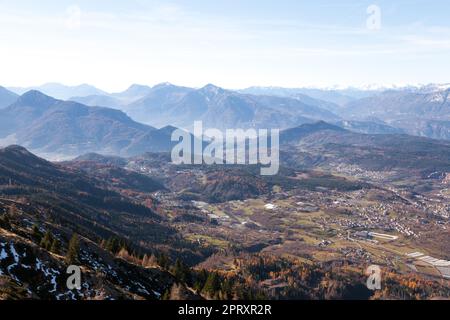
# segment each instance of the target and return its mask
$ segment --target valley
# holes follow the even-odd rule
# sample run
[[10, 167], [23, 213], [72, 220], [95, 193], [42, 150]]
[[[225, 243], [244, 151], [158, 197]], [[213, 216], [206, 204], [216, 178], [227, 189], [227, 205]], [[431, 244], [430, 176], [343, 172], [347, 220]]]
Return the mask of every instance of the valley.
[[[201, 299], [442, 299], [450, 297], [449, 269], [450, 145], [449, 141], [409, 135], [388, 125], [364, 120], [343, 120], [327, 109], [339, 112], [337, 105], [298, 95], [297, 99], [232, 92], [210, 85], [200, 89], [179, 88], [166, 84], [154, 88], [135, 86], [115, 98], [130, 102], [133, 96], [163, 106], [162, 115], [171, 124], [181, 102], [187, 113], [207, 121], [211, 112], [246, 110], [251, 117], [231, 112], [220, 125], [263, 126], [272, 115], [274, 105], [279, 104], [280, 127], [280, 170], [275, 176], [260, 176], [260, 165], [240, 164], [206, 165], [175, 165], [171, 159], [171, 133], [178, 128], [170, 125], [159, 129], [136, 121], [122, 111], [55, 99], [36, 91], [26, 92], [12, 104], [0, 110], [3, 138], [13, 136], [17, 144], [0, 149], [0, 298], [5, 299], [95, 300], [135, 299], [157, 300]], [[65, 269], [72, 263], [82, 266], [83, 286], [76, 290], [67, 290]], [[365, 286], [367, 266], [379, 265], [383, 275], [383, 290], [371, 291]], [[190, 109], [203, 99], [208, 102], [199, 111]], [[138, 110], [150, 114], [141, 100], [132, 113]], [[46, 161], [43, 156], [61, 154], [58, 161]], [[319, 107], [307, 110], [307, 103], [316, 103]]]
[[9, 306], [14, 319], [23, 311], [60, 317], [69, 314], [93, 317], [95, 307], [124, 318], [141, 311], [147, 317], [214, 319], [234, 317], [285, 318], [295, 315], [330, 313], [332, 318], [364, 317], [367, 312], [391, 314], [389, 307], [398, 307], [405, 318], [437, 310], [420, 301], [450, 301], [450, 62], [450, 1], [356, 0], [207, 1], [157, 0], [115, 1], [0, 1], [0, 301], [1, 319]]

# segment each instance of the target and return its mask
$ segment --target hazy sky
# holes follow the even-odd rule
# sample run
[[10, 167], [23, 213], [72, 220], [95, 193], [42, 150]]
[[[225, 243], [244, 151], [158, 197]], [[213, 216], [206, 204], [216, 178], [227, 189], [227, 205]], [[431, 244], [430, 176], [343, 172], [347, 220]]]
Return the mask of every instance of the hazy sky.
[[[450, 82], [450, 0], [389, 0], [385, 1], [343, 0], [314, 1], [286, 0], [192, 0], [186, 1], [118, 0], [39, 0], [0, 0], [0, 86], [28, 86], [51, 82], [60, 82], [70, 85], [89, 83], [109, 91], [122, 90], [132, 83], [153, 84], [168, 81], [179, 85], [196, 86], [212, 83], [229, 88], [239, 88], [254, 85], [268, 85], [294, 87], [313, 86], [428, 83], [433, 82]], [[373, 3], [379, 7], [381, 21], [374, 10], [366, 11]]]

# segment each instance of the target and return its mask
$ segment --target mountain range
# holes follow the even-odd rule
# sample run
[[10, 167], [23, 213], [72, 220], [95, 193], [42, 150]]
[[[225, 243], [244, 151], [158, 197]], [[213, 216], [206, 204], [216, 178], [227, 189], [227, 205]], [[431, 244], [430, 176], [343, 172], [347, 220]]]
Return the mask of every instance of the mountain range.
[[[315, 89], [307, 88], [291, 89], [272, 87], [254, 87], [236, 91], [224, 89], [210, 84], [198, 89], [163, 83], [152, 87], [135, 84], [123, 92], [108, 93], [88, 85], [71, 87], [58, 84], [47, 84], [38, 88], [73, 102], [59, 102], [57, 106], [49, 100], [41, 104], [51, 103], [51, 109], [43, 106], [40, 113], [26, 107], [18, 95], [4, 88], [0, 88], [0, 108], [3, 116], [0, 138], [3, 145], [10, 143], [22, 143], [40, 154], [65, 151], [75, 155], [82, 151], [99, 151], [126, 155], [143, 151], [151, 140], [156, 146], [158, 139], [152, 140], [152, 135], [159, 135], [155, 128], [171, 126], [191, 129], [195, 121], [203, 120], [204, 126], [222, 129], [233, 128], [275, 128], [286, 129], [322, 120], [355, 132], [370, 134], [408, 134], [446, 140], [450, 139], [450, 110], [448, 96], [450, 90], [448, 85], [430, 85], [419, 87], [406, 87], [387, 90], [381, 89], [362, 90], [356, 89]], [[84, 132], [84, 127], [74, 123], [68, 125], [71, 116], [61, 114], [77, 109], [86, 111], [98, 121], [103, 123], [97, 133], [92, 126]], [[78, 132], [72, 140], [59, 137], [54, 143], [39, 142], [53, 127], [57, 129], [63, 127]], [[106, 125], [111, 119], [105, 122], [105, 118], [114, 118], [115, 126]], [[168, 146], [160, 146], [151, 150], [166, 150]], [[86, 124], [86, 118], [78, 114], [77, 118]], [[63, 106], [65, 111], [52, 112]], [[117, 129], [121, 134], [111, 134]], [[108, 137], [105, 141], [99, 134]], [[64, 145], [59, 151], [57, 145]], [[17, 99], [18, 105], [12, 106]], [[56, 122], [51, 117], [59, 118]], [[120, 122], [120, 129], [115, 127]], [[97, 119], [99, 112], [103, 115]], [[121, 119], [117, 122], [119, 114]]]
[[361, 120], [372, 118], [380, 119], [389, 125], [403, 130], [407, 133], [414, 135], [423, 136], [439, 139], [450, 139], [450, 89], [441, 89], [436, 91], [426, 92], [411, 91], [407, 90], [403, 91], [386, 91], [377, 95], [354, 101], [347, 104], [340, 114], [346, 119]]
[[402, 134], [366, 134], [356, 133], [325, 122], [320, 122], [313, 124], [305, 124], [296, 128], [285, 130], [280, 133], [281, 157], [282, 164], [294, 168], [311, 168], [320, 167], [328, 169], [337, 167], [358, 168], [369, 171], [386, 172], [390, 171], [394, 174], [410, 177], [414, 176], [425, 177], [431, 174], [445, 175], [450, 167], [450, 142]]
[[[122, 93], [84, 96], [71, 99], [90, 106], [106, 106], [122, 110], [131, 116], [134, 120], [158, 127], [172, 125], [190, 129], [194, 120], [202, 120], [211, 127], [223, 128], [250, 127], [279, 128], [284, 129], [304, 123], [311, 123], [318, 120], [325, 120], [356, 132], [374, 134], [405, 133], [439, 139], [450, 139], [450, 130], [448, 105], [447, 101], [449, 86], [432, 84], [418, 87], [411, 86], [395, 88], [382, 88], [360, 89], [354, 88], [338, 89], [294, 88], [268, 87], [252, 87], [240, 90], [227, 90], [211, 85], [198, 89], [177, 86], [165, 83], [153, 87], [134, 85]], [[178, 116], [182, 111], [183, 117]]]
[[25, 87], [10, 87], [7, 89], [19, 95], [21, 95], [29, 91], [34, 90], [39, 91], [45, 94], [53, 97], [57, 99], [67, 100], [74, 96], [104, 95], [107, 95], [107, 93], [91, 85], [85, 84], [74, 86], [67, 86], [62, 84], [56, 83], [47, 83], [41, 86]]
[[239, 90], [240, 93], [259, 95], [271, 95], [294, 98], [298, 97], [307, 96], [315, 99], [329, 102], [338, 106], [342, 106], [354, 100], [369, 96], [379, 91], [368, 90], [346, 89], [347, 90], [329, 89], [305, 88], [294, 88], [272, 87], [251, 87]]
[[90, 107], [74, 102], [58, 100], [37, 91], [29, 91], [8, 107], [0, 110], [0, 140], [3, 145], [15, 143], [25, 146], [41, 154], [72, 156], [94, 151], [107, 154], [127, 155], [149, 151], [167, 151], [171, 149], [171, 132], [170, 128], [157, 129], [134, 121], [121, 111], [108, 108], [96, 107]]
[[[18, 95], [0, 87], [0, 145], [10, 145], [0, 149], [0, 299], [76, 300], [81, 299], [252, 299], [285, 298], [338, 299], [363, 296], [356, 284], [365, 288], [364, 270], [368, 263], [381, 261], [391, 277], [392, 294], [373, 298], [406, 297], [405, 292], [410, 292], [412, 298], [432, 298], [449, 295], [448, 288], [430, 280], [435, 273], [418, 278], [423, 272], [407, 268], [412, 262], [403, 253], [419, 250], [446, 260], [449, 241], [444, 232], [448, 218], [447, 194], [450, 165], [450, 143], [446, 126], [449, 121], [448, 87], [438, 86], [356, 94], [337, 92], [343, 100], [338, 102], [300, 92], [285, 94], [250, 93], [228, 90], [212, 85], [194, 89], [165, 83], [152, 87], [134, 85], [119, 94], [88, 90], [77, 98], [62, 101], [34, 89]], [[173, 145], [171, 134], [178, 127], [189, 128], [195, 120], [204, 120], [205, 127], [230, 128], [280, 128], [280, 170], [276, 176], [261, 176], [259, 165], [173, 165], [170, 155]], [[66, 284], [68, 265], [82, 265], [83, 287], [69, 291]], [[396, 235], [398, 242], [370, 242], [357, 236], [363, 229]], [[425, 285], [424, 293], [418, 294], [416, 283]], [[51, 162], [40, 157], [64, 159], [72, 160]], [[398, 254], [386, 249], [386, 245], [399, 248]], [[398, 262], [402, 268], [395, 267], [390, 261]], [[290, 261], [300, 261], [296, 268]], [[440, 140], [410, 134], [436, 137]]]
[[[333, 123], [356, 132], [377, 134], [390, 133], [406, 133], [414, 135], [446, 140], [450, 139], [450, 125], [449, 121], [450, 113], [448, 96], [450, 89], [449, 84], [430, 84], [423, 86], [410, 86], [395, 88], [382, 88], [366, 90], [352, 89], [331, 89], [327, 90], [306, 88], [292, 89], [273, 87], [252, 87], [239, 92], [263, 95], [273, 95], [298, 99], [305, 102], [305, 96], [316, 98], [316, 105], [320, 106], [333, 112], [344, 120]], [[327, 103], [317, 104], [321, 101], [329, 102]]]
[[143, 98], [151, 93], [152, 89], [151, 87], [143, 85], [133, 84], [126, 90], [122, 92], [109, 94], [105, 93], [88, 95], [73, 96], [68, 100], [74, 101], [90, 106], [105, 106], [120, 109], [131, 103]]
[[[334, 109], [334, 104], [305, 96], [301, 99], [296, 99], [273, 96], [261, 96], [241, 93], [221, 88], [210, 84], [198, 89], [177, 86], [166, 83], [149, 88], [135, 85], [122, 94], [115, 94], [107, 96], [93, 96], [71, 99], [89, 105], [106, 105], [121, 109], [138, 121], [157, 127], [171, 125], [186, 128], [191, 128], [194, 122], [201, 120], [207, 127], [224, 129], [229, 128], [246, 128], [250, 127], [269, 128], [287, 128], [302, 123], [320, 120], [332, 121], [340, 119], [330, 110]], [[129, 100], [135, 101], [127, 104]]]
[[450, 99], [449, 97], [450, 89], [428, 93], [424, 93], [404, 91], [388, 91], [369, 97], [361, 99], [348, 103], [342, 113], [349, 118], [359, 119], [369, 117], [374, 117], [388, 121], [407, 118], [425, 118], [439, 120], [450, 120]]
[[[444, 122], [448, 106], [447, 95], [416, 93], [397, 93], [387, 92], [364, 100], [371, 104], [376, 117], [370, 120], [338, 120], [337, 116], [325, 109], [310, 106], [292, 98], [262, 95], [258, 96], [237, 93], [211, 85], [198, 89], [163, 84], [152, 88], [138, 87], [130, 88], [138, 92], [149, 91], [148, 95], [127, 107], [135, 116], [158, 115], [160, 120], [166, 118], [180, 126], [188, 126], [190, 121], [201, 119], [207, 124], [215, 124], [220, 128], [235, 125], [245, 128], [249, 126], [271, 125], [269, 121], [285, 127], [280, 136], [282, 158], [289, 166], [315, 164], [331, 164], [337, 162], [367, 166], [366, 170], [399, 168], [401, 163], [406, 168], [411, 166], [408, 159], [418, 159], [418, 153], [428, 152], [428, 156], [422, 155], [419, 159], [431, 158], [412, 165], [420, 171], [446, 171], [447, 162], [442, 157], [450, 156], [447, 143], [403, 134], [408, 131], [400, 129], [396, 126], [386, 124], [389, 115], [383, 116], [383, 110], [389, 110], [388, 106], [376, 108], [379, 99], [395, 96], [407, 102], [409, 97], [415, 97], [416, 107], [410, 114], [421, 112], [443, 118], [434, 122]], [[122, 111], [103, 107], [92, 107], [75, 102], [55, 99], [38, 91], [29, 91], [18, 98], [13, 104], [0, 110], [0, 141], [2, 145], [19, 144], [41, 155], [56, 159], [65, 159], [92, 152], [115, 156], [134, 156], [149, 152], [170, 152], [176, 142], [171, 142], [171, 134], [178, 127], [166, 126], [160, 129], [137, 122]], [[343, 109], [350, 113], [359, 108], [364, 112], [364, 106], [354, 104]], [[401, 121], [410, 118], [399, 112], [390, 116]], [[400, 108], [408, 108], [399, 102]], [[430, 121], [424, 115], [422, 121]], [[326, 118], [332, 121], [316, 120]], [[430, 106], [423, 106], [424, 101]]]

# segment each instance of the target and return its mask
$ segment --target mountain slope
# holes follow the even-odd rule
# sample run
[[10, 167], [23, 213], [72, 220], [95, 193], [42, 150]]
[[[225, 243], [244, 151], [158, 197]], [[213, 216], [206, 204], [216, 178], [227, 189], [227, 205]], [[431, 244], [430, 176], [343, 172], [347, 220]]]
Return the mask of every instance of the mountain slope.
[[130, 220], [125, 224], [120, 220], [134, 217], [140, 217], [148, 221], [148, 239], [155, 239], [159, 237], [153, 231], [158, 230], [169, 234], [174, 232], [156, 223], [162, 219], [155, 212], [148, 208], [134, 204], [116, 192], [106, 189], [102, 181], [77, 170], [60, 165], [53, 164], [35, 156], [22, 147], [16, 146], [10, 146], [0, 150], [0, 192], [11, 197], [25, 197], [44, 208], [52, 208], [48, 215], [48, 219], [56, 219], [60, 222], [65, 221], [72, 225], [77, 225], [78, 230], [83, 231], [85, 235], [93, 234], [106, 237], [115, 233], [126, 233], [133, 225]]
[[5, 88], [0, 86], [0, 109], [4, 108], [8, 106], [17, 100], [19, 96], [16, 94], [10, 91]]
[[403, 119], [391, 121], [390, 122], [391, 125], [401, 129], [403, 131], [413, 135], [427, 137], [435, 139], [450, 140], [450, 120], [439, 120], [418, 118]]
[[396, 125], [396, 127], [388, 125], [380, 121], [365, 121], [347, 120], [343, 120], [336, 123], [339, 126], [348, 130], [360, 133], [371, 134], [399, 134], [404, 133], [404, 130], [400, 128]]
[[282, 164], [293, 167], [318, 167], [333, 168], [345, 166], [357, 166], [365, 170], [378, 171], [394, 171], [410, 176], [426, 176], [434, 172], [447, 173], [450, 169], [450, 143], [443, 141], [401, 134], [363, 134], [351, 132], [338, 127], [323, 123], [302, 126], [281, 132], [280, 136], [282, 155]]
[[330, 89], [308, 88], [294, 88], [272, 87], [252, 87], [238, 91], [242, 93], [258, 95], [268, 95], [285, 97], [300, 98], [306, 96], [311, 99], [315, 99], [319, 101], [330, 103], [330, 106], [334, 105], [333, 109], [328, 109], [332, 111], [337, 111], [341, 107], [354, 100], [373, 95], [378, 91], [374, 90], [346, 89]]
[[449, 97], [450, 89], [426, 94], [407, 91], [387, 91], [378, 95], [354, 101], [348, 104], [344, 112], [348, 117], [360, 119], [369, 116], [377, 117], [383, 120], [392, 120], [408, 118], [418, 118], [423, 117], [429, 119], [444, 120], [450, 120], [450, 99]]
[[336, 120], [340, 118], [329, 111], [313, 105], [306, 104], [297, 99], [269, 96], [256, 96], [223, 89], [210, 84], [198, 90], [170, 85], [165, 85], [154, 87], [148, 96], [125, 107], [126, 112], [135, 119], [156, 126], [171, 125], [188, 128], [193, 126], [194, 121], [203, 121], [205, 127], [224, 129], [233, 128], [259, 127], [264, 128], [288, 128], [306, 122], [317, 120]]
[[139, 121], [147, 123], [153, 123], [158, 124], [155, 126], [163, 126], [168, 125], [167, 121], [157, 118], [162, 118], [162, 114], [167, 112], [167, 110], [175, 105], [189, 92], [193, 91], [193, 89], [171, 85], [172, 84], [161, 84], [152, 88], [151, 92], [141, 99], [137, 100], [137, 101], [126, 106], [124, 110], [131, 116]]
[[87, 96], [72, 97], [68, 100], [89, 106], [95, 107], [98, 106], [112, 108], [119, 109], [122, 107], [122, 103], [120, 100], [110, 96], [106, 95], [91, 95]]
[[[138, 264], [139, 258], [129, 259], [134, 251], [144, 253], [155, 253], [167, 243], [179, 241], [175, 230], [162, 224], [163, 218], [149, 208], [138, 204], [114, 191], [106, 189], [102, 180], [62, 165], [53, 164], [37, 157], [18, 145], [0, 149], [0, 297], [14, 293], [16, 298], [51, 299], [65, 300], [70, 299], [159, 299], [177, 280], [172, 275], [158, 267], [143, 267]], [[76, 253], [76, 264], [83, 267], [82, 281], [84, 286], [79, 290], [68, 290], [66, 286], [66, 270], [69, 263], [64, 257], [69, 250], [69, 241], [74, 233], [78, 233], [79, 247]], [[130, 255], [117, 255], [120, 248], [130, 251]], [[134, 183], [128, 185], [129, 181], [121, 180], [124, 188], [133, 187]], [[111, 239], [121, 239], [121, 247], [117, 247]], [[57, 246], [44, 241], [49, 236]], [[25, 289], [20, 291], [14, 284]], [[172, 250], [177, 250], [175, 245], [171, 245]], [[135, 179], [136, 173], [131, 173]]]
[[[39, 153], [58, 154], [67, 156], [84, 154], [88, 152], [98, 152], [106, 154], [119, 154], [131, 155], [125, 150], [131, 146], [136, 154], [143, 153], [147, 151], [167, 151], [171, 149], [170, 134], [163, 134], [154, 128], [135, 122], [121, 111], [112, 109], [97, 107], [88, 107], [79, 103], [56, 100], [37, 91], [30, 91], [23, 95], [12, 105], [0, 111], [0, 136], [8, 143], [12, 142], [23, 145]], [[157, 135], [156, 139], [143, 139], [152, 135], [152, 131]], [[159, 142], [157, 146], [153, 145], [155, 141]], [[137, 148], [136, 141], [141, 141]]]
[[440, 139], [450, 139], [450, 89], [435, 89], [435, 91], [428, 89], [418, 90], [390, 90], [374, 96], [350, 102], [341, 113], [346, 119], [359, 120], [363, 120], [370, 117], [375, 117], [382, 120], [392, 126], [401, 129], [410, 134]]
[[[79, 259], [77, 263], [83, 268], [81, 289], [69, 290], [66, 285], [68, 277], [67, 271], [68, 265], [63, 255], [68, 245], [66, 230], [47, 226], [43, 227], [41, 232], [45, 233], [52, 232], [62, 247], [60, 252], [56, 254], [40, 246], [32, 236], [29, 226], [16, 219], [5, 232], [0, 226], [0, 250], [2, 254], [0, 258], [0, 299], [13, 299], [56, 300], [137, 299], [156, 300], [160, 299], [164, 292], [170, 289], [177, 280], [171, 274], [156, 267], [150, 268], [141, 267], [117, 257], [86, 238], [81, 237]], [[9, 209], [11, 203], [0, 203], [0, 209]], [[24, 211], [29, 210], [29, 207], [23, 207]], [[23, 217], [30, 217], [26, 213]]]
[[70, 100], [84, 104], [88, 106], [100, 106], [119, 109], [123, 108], [126, 105], [141, 99], [147, 95], [151, 92], [152, 88], [142, 85], [133, 84], [126, 90], [122, 92], [110, 94], [102, 94], [82, 96], [71, 97]]
[[282, 145], [295, 143], [299, 142], [306, 137], [318, 132], [333, 132], [342, 133], [349, 132], [344, 129], [338, 126], [327, 123], [323, 121], [319, 121], [319, 122], [311, 124], [304, 124], [297, 127], [284, 130], [280, 133], [280, 144]]
[[118, 93], [111, 94], [111, 96], [124, 102], [128, 102], [129, 103], [137, 100], [144, 97], [149, 94], [151, 93], [152, 88], [148, 86], [145, 85], [133, 84], [126, 90], [122, 92]]
[[75, 86], [68, 86], [57, 83], [48, 83], [41, 86], [32, 87], [26, 88], [10, 88], [10, 90], [20, 95], [32, 90], [40, 91], [47, 95], [51, 96], [58, 99], [67, 100], [72, 97], [81, 97], [95, 95], [103, 95], [107, 94], [107, 93], [90, 85], [86, 84]]

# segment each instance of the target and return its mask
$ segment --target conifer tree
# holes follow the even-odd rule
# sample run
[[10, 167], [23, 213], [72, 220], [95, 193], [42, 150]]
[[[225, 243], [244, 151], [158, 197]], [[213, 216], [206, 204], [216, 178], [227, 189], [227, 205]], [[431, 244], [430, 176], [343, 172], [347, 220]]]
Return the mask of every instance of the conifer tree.
[[149, 267], [153, 267], [157, 266], [158, 262], [156, 257], [153, 253], [149, 258], [148, 261], [148, 265]]
[[57, 239], [53, 239], [52, 245], [51, 246], [50, 251], [56, 254], [59, 254], [60, 252], [60, 243]]
[[216, 292], [220, 289], [220, 283], [218, 274], [215, 272], [211, 273], [210, 273], [206, 281], [203, 291], [211, 296], [214, 296]]
[[42, 239], [42, 233], [40, 231], [38, 226], [37, 225], [33, 225], [32, 230], [32, 238], [38, 243], [40, 243]]
[[53, 242], [53, 237], [50, 231], [47, 231], [41, 241], [40, 244], [41, 247], [47, 250], [50, 250]]
[[171, 289], [170, 293], [169, 300], [187, 300], [189, 297], [188, 291], [184, 285], [180, 284], [174, 283]]
[[161, 299], [164, 300], [169, 300], [170, 298], [170, 291], [168, 290], [166, 290], [163, 295]]
[[0, 227], [1, 227], [7, 230], [10, 230], [11, 228], [10, 220], [8, 215], [7, 214], [2, 217], [0, 217]]
[[148, 258], [147, 254], [145, 254], [142, 260], [142, 266], [144, 267], [148, 267], [149, 260], [149, 256]]
[[79, 259], [79, 240], [77, 234], [73, 234], [73, 235], [69, 243], [68, 250], [66, 256], [66, 260], [67, 264], [74, 264], [78, 263]]

